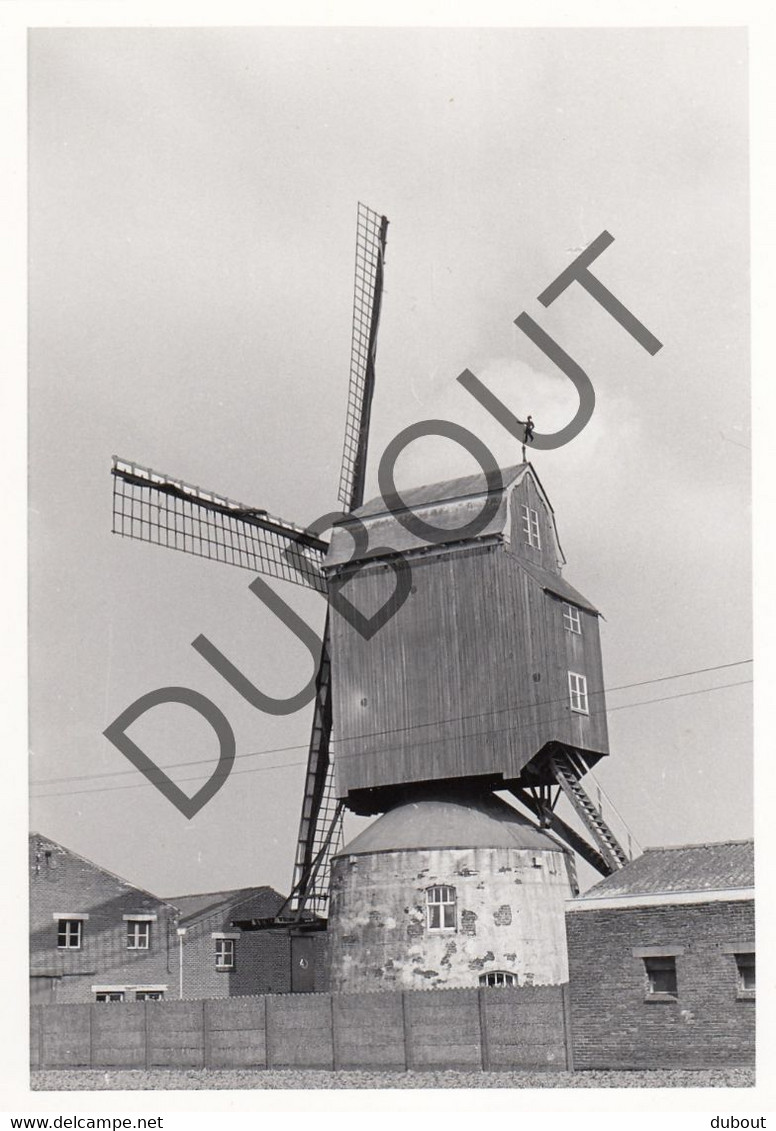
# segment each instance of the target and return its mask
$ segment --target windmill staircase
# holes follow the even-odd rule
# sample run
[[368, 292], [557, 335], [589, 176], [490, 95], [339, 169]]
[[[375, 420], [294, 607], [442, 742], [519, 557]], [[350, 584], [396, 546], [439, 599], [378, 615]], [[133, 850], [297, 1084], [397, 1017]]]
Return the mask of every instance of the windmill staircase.
[[580, 818], [593, 839], [610, 872], [617, 871], [629, 862], [629, 858], [600, 811], [581, 784], [581, 778], [587, 771], [579, 756], [567, 750], [555, 751], [550, 757], [549, 761], [555, 775], [556, 782]]
[[[617, 871], [629, 862], [631, 855], [623, 847], [603, 813], [601, 805], [594, 802], [580, 781], [590, 771], [582, 751], [555, 742], [549, 749], [545, 748], [525, 769], [519, 781], [510, 786], [510, 791], [538, 819], [541, 826], [553, 832], [601, 874], [605, 876]], [[587, 832], [588, 840], [556, 813], [555, 808], [561, 793], [565, 796]]]

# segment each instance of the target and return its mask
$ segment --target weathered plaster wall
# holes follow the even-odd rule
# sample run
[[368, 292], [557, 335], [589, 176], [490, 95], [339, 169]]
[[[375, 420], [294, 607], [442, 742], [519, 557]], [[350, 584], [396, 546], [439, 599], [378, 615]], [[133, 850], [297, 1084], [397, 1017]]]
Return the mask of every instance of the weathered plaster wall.
[[[564, 902], [571, 894], [563, 851], [509, 848], [418, 849], [340, 857], [334, 860], [329, 934], [331, 990], [346, 992], [385, 989], [459, 988], [477, 986], [481, 973], [498, 970], [515, 973], [520, 985], [555, 985], [568, 981], [564, 911]], [[426, 890], [436, 884], [452, 885], [456, 890], [456, 928], [429, 931], [426, 915]]]

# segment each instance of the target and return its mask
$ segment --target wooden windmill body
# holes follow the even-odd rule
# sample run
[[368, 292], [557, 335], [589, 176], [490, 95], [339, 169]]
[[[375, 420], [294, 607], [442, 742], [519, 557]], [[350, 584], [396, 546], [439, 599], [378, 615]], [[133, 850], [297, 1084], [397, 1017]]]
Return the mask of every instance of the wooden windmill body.
[[[339, 493], [342, 510], [328, 544], [317, 532], [128, 461], [114, 458], [114, 531], [330, 594], [318, 673], [292, 892], [275, 921], [251, 924], [257, 928], [290, 924], [320, 926], [328, 911], [330, 859], [340, 850], [344, 809], [363, 814], [384, 813], [403, 801], [459, 791], [480, 797], [508, 789], [546, 830], [550, 830], [605, 875], [623, 865], [626, 855], [579, 780], [608, 750], [597, 610], [560, 575], [563, 561], [552, 509], [534, 469], [526, 462], [505, 471], [497, 509], [476, 536], [462, 539], [455, 532], [482, 509], [487, 487], [479, 475], [405, 493], [404, 503], [442, 531], [432, 542], [413, 534], [380, 499], [363, 504], [387, 220], [359, 205], [353, 339], [345, 445]], [[390, 558], [401, 553], [412, 571], [409, 597], [369, 640], [339, 611], [334, 597], [343, 591], [366, 616], [383, 603], [396, 582]], [[556, 815], [556, 801], [562, 791], [577, 813], [586, 836]], [[357, 519], [368, 533], [368, 544], [355, 552], [347, 529]]]

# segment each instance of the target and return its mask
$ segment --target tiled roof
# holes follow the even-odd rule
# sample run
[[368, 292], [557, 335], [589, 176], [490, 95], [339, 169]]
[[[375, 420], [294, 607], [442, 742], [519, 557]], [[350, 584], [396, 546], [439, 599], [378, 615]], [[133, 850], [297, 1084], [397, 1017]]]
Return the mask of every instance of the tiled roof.
[[269, 917], [275, 914], [284, 902], [284, 897], [270, 887], [263, 886], [208, 893], [195, 894], [177, 897], [169, 897], [168, 901], [181, 911], [181, 921], [191, 920], [201, 917], [222, 914], [250, 901], [252, 917]]
[[580, 897], [579, 901], [628, 896], [696, 892], [713, 892], [754, 887], [754, 846], [752, 840], [647, 848], [642, 855], [617, 872], [601, 880]]

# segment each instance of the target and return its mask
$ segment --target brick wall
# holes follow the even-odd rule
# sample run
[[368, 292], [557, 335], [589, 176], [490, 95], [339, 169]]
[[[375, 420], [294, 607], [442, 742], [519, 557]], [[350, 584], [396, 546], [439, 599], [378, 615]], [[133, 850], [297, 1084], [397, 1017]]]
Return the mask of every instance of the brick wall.
[[[135, 887], [43, 837], [37, 835], [30, 838], [30, 967], [33, 999], [77, 1002], [94, 1000], [92, 984], [141, 985], [168, 985], [170, 989], [177, 988], [177, 957], [175, 953], [174, 912], [165, 902]], [[56, 915], [62, 913], [89, 915], [83, 920], [81, 948], [58, 948]], [[128, 950], [126, 914], [154, 914], [158, 917], [150, 925], [150, 947], [146, 950]]]
[[[36, 833], [29, 840], [31, 1000], [37, 1005], [52, 1002], [94, 1002], [94, 985], [125, 987], [126, 1001], [133, 1001], [138, 987], [166, 986], [165, 998], [179, 997], [179, 968], [178, 909]], [[287, 932], [244, 932], [236, 941], [236, 961], [234, 971], [219, 971], [216, 966], [216, 946], [213, 933], [235, 933], [232, 918], [265, 917], [270, 911], [266, 889], [260, 889], [254, 899], [242, 899], [235, 908], [222, 906], [215, 914], [185, 918], [183, 997], [193, 999], [290, 992], [291, 988], [290, 940]], [[149, 949], [128, 949], [127, 923], [123, 915], [157, 915], [150, 925]], [[81, 948], [59, 948], [57, 914], [83, 915]], [[325, 966], [325, 936], [317, 943], [315, 990], [327, 990]]]
[[[224, 924], [217, 918], [208, 918], [188, 927], [184, 942], [184, 998], [218, 998], [234, 996], [290, 992], [290, 941], [287, 933], [278, 931], [237, 932], [228, 924]], [[239, 933], [240, 937], [235, 940], [235, 966], [233, 971], [221, 971], [216, 968], [216, 945], [212, 932]]]
[[[582, 1068], [708, 1067], [754, 1063], [754, 1000], [739, 997], [735, 957], [724, 948], [754, 939], [754, 906], [751, 900], [568, 912], [567, 917], [570, 976], [571, 1018], [575, 1067]], [[676, 961], [678, 995], [675, 1001], [647, 999], [644, 959], [633, 955], [633, 949], [649, 947], [683, 948]]]

